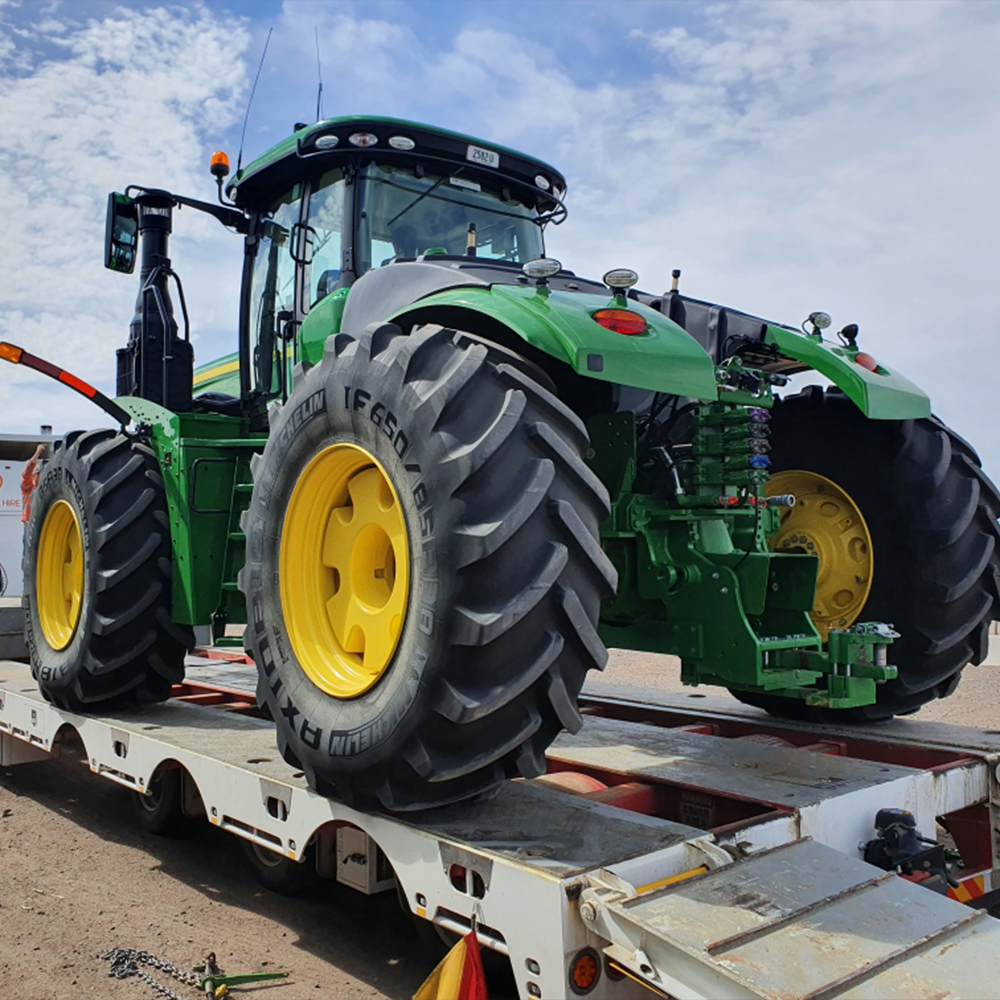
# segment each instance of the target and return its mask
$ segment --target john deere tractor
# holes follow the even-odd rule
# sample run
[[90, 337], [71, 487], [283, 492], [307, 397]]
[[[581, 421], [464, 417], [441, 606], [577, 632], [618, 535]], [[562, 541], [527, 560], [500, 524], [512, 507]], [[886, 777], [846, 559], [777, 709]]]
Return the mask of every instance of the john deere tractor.
[[[129, 273], [140, 260], [140, 291], [127, 345], [118, 352], [118, 399], [109, 400], [71, 375], [10, 344], [0, 354], [57, 376], [102, 405], [118, 428], [69, 433], [44, 465], [26, 534], [24, 603], [33, 670], [46, 697], [71, 711], [121, 707], [168, 698], [199, 628], [224, 643], [228, 625], [245, 624], [244, 642], [259, 671], [258, 702], [274, 718], [281, 753], [320, 791], [362, 805], [405, 811], [461, 800], [517, 775], [538, 776], [554, 736], [582, 725], [577, 701], [587, 671], [605, 666], [607, 645], [679, 656], [684, 682], [725, 685], [740, 699], [778, 714], [879, 720], [953, 692], [964, 665], [982, 660], [998, 605], [997, 494], [971, 446], [933, 417], [927, 395], [859, 346], [856, 325], [829, 337], [830, 317], [816, 311], [798, 328], [681, 295], [677, 278], [664, 294], [640, 293], [630, 269], [584, 279], [545, 255], [544, 230], [565, 220], [565, 178], [546, 163], [494, 144], [403, 120], [346, 116], [303, 127], [225, 182], [229, 161], [216, 154], [217, 204], [139, 186], [109, 197], [106, 265]], [[236, 352], [195, 368], [181, 284], [167, 255], [174, 209], [206, 211], [245, 240]], [[789, 376], [810, 370], [834, 383], [778, 397]]]

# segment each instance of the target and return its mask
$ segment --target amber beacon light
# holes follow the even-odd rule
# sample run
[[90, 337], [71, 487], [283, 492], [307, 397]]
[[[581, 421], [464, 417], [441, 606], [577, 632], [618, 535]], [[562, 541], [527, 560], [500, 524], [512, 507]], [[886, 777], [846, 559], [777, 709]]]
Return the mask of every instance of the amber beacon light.
[[226, 153], [222, 151], [217, 151], [212, 154], [210, 162], [210, 170], [212, 175], [220, 179], [224, 178], [230, 174], [230, 162]]

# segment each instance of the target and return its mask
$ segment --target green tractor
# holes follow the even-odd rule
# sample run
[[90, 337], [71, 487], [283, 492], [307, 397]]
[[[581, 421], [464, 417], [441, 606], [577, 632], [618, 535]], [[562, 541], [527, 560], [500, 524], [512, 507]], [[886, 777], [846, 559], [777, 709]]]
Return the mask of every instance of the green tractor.
[[[998, 604], [997, 494], [970, 446], [933, 417], [926, 394], [859, 348], [856, 325], [828, 340], [823, 312], [792, 328], [679, 293], [642, 294], [633, 271], [612, 269], [599, 281], [581, 278], [544, 254], [543, 231], [565, 220], [565, 178], [546, 163], [494, 144], [403, 120], [348, 116], [303, 126], [231, 179], [222, 153], [213, 158], [218, 204], [142, 187], [110, 196], [105, 264], [128, 273], [141, 260], [140, 292], [127, 346], [118, 352], [118, 397], [114, 402], [55, 366], [7, 344], [0, 354], [61, 378], [105, 408], [119, 428], [69, 433], [52, 451], [34, 497], [24, 553], [26, 626], [33, 671], [46, 698], [71, 711], [119, 708], [168, 698], [199, 629], [226, 643], [226, 625], [245, 623], [244, 646], [259, 668], [258, 703], [275, 721], [280, 752], [319, 791], [362, 806], [404, 811], [455, 802], [545, 770], [545, 750], [561, 730], [581, 727], [578, 699], [587, 671], [605, 666], [607, 645], [679, 656], [685, 683], [714, 683], [777, 715], [880, 720], [952, 693], [966, 664], [982, 661]], [[237, 352], [195, 369], [182, 288], [167, 256], [174, 209], [207, 211], [245, 240]], [[778, 398], [790, 375], [813, 370], [834, 383]]]

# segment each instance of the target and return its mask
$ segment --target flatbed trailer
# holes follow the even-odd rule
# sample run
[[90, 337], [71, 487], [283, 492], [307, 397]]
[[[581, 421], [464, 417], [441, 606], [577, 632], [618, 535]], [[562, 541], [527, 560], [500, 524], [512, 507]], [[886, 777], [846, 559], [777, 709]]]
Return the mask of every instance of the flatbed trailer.
[[[316, 794], [274, 748], [274, 727], [255, 708], [255, 668], [234, 651], [205, 650], [189, 659], [187, 680], [167, 703], [121, 714], [77, 715], [47, 704], [23, 662], [0, 661], [0, 766], [9, 767], [58, 755], [65, 740], [79, 737], [92, 771], [143, 795], [162, 769], [181, 769], [185, 811], [289, 859], [314, 858], [318, 872], [366, 893], [397, 890], [406, 908], [448, 932], [464, 933], [474, 926], [481, 945], [509, 956], [520, 997], [598, 997], [769, 998], [1000, 997], [1000, 924], [987, 913], [1000, 887], [1000, 733], [905, 719], [862, 728], [783, 723], [726, 699], [588, 685], [581, 702], [586, 721], [579, 734], [562, 734], [548, 751], [549, 775], [506, 783], [494, 797], [418, 814], [369, 814]], [[935, 841], [943, 824], [963, 859], [945, 893], [922, 886], [920, 870], [906, 877], [862, 861], [878, 809], [907, 808], [922, 836]]]

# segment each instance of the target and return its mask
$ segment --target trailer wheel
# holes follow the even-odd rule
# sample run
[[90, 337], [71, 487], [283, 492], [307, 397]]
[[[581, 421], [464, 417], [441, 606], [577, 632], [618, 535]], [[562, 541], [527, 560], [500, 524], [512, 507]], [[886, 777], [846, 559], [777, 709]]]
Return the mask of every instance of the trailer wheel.
[[301, 894], [317, 880], [314, 846], [307, 847], [304, 860], [299, 862], [245, 839], [242, 841], [244, 852], [256, 879], [265, 888], [280, 895], [293, 896]]
[[[967, 663], [979, 664], [988, 654], [989, 624], [1000, 609], [1000, 554], [998, 550], [1000, 494], [982, 470], [974, 449], [936, 418], [901, 421], [869, 421], [842, 392], [813, 386], [778, 403], [772, 412], [774, 492], [808, 492], [814, 500], [826, 495], [839, 529], [824, 536], [820, 518], [798, 505], [785, 515], [789, 527], [797, 517], [804, 528], [791, 533], [799, 540], [816, 537], [824, 588], [813, 619], [822, 632], [862, 619], [891, 622], [902, 635], [889, 649], [890, 662], [898, 667], [898, 678], [878, 686], [876, 704], [842, 712], [807, 708], [789, 698], [733, 692], [738, 698], [776, 714], [823, 718], [875, 720], [915, 711], [926, 702], [952, 694]], [[780, 549], [791, 537], [784, 527], [771, 539]]]
[[587, 669], [603, 667], [607, 654], [595, 631], [600, 600], [614, 591], [616, 573], [598, 544], [597, 525], [608, 513], [607, 492], [582, 460], [589, 443], [582, 422], [510, 357], [472, 336], [432, 325], [405, 336], [395, 325], [372, 326], [357, 342], [342, 334], [329, 340], [322, 363], [299, 377], [288, 403], [272, 414], [269, 442], [255, 469], [253, 502], [244, 520], [248, 559], [240, 580], [248, 605], [247, 645], [259, 668], [258, 698], [271, 707], [283, 756], [304, 771], [313, 789], [392, 810], [417, 809], [470, 798], [519, 773], [533, 778], [544, 770], [544, 750], [560, 730], [581, 725], [576, 702]]
[[182, 789], [183, 775], [179, 767], [158, 770], [149, 781], [145, 794], [132, 792], [133, 805], [140, 825], [148, 832], [163, 836], [180, 836], [190, 831], [193, 822], [183, 813], [182, 802]]
[[51, 459], [43, 466], [26, 530], [23, 568], [26, 635], [33, 673], [45, 698], [62, 708], [72, 710], [162, 701], [169, 697], [171, 686], [183, 679], [185, 653], [193, 643], [192, 631], [171, 621], [171, 545], [165, 494], [156, 459], [148, 446], [113, 429], [72, 433], [54, 445]]

